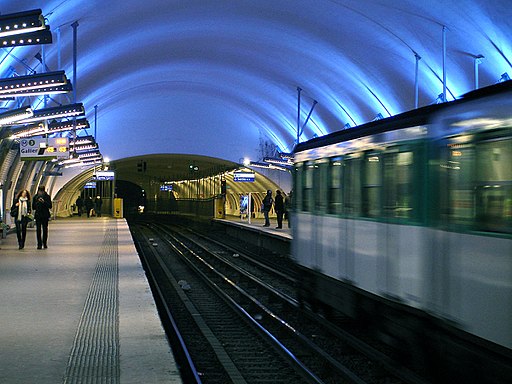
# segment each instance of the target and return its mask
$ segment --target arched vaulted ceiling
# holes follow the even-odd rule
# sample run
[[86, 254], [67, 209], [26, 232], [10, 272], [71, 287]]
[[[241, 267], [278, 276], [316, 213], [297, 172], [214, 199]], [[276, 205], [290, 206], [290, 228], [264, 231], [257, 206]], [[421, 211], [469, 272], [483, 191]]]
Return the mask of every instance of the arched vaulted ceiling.
[[[442, 25], [446, 26], [448, 101], [474, 88], [474, 60], [477, 55], [486, 56], [479, 68], [480, 86], [494, 84], [504, 72], [512, 73], [512, 9], [509, 0], [480, 1], [476, 0], [215, 0], [44, 0], [0, 0], [0, 9], [3, 14], [38, 8], [42, 9], [54, 33], [54, 44], [46, 48], [47, 66], [57, 70], [57, 27], [61, 29], [62, 67], [72, 78], [72, 22], [78, 20], [78, 101], [84, 102], [93, 126], [93, 105], [98, 105], [98, 139], [103, 154], [114, 159], [151, 153], [195, 153], [237, 161], [244, 156], [255, 158], [260, 137], [267, 138], [285, 151], [291, 150], [294, 144], [297, 114], [297, 85], [302, 88], [302, 122], [315, 98], [318, 103], [300, 140], [341, 129], [345, 123], [358, 124], [372, 120], [379, 113], [386, 116], [414, 108], [415, 52], [421, 57], [419, 68], [419, 106], [433, 103], [442, 90]], [[34, 57], [41, 47], [15, 48], [14, 55], [3, 58], [0, 70], [4, 77], [10, 65], [23, 72], [21, 61], [34, 68], [39, 64]]]

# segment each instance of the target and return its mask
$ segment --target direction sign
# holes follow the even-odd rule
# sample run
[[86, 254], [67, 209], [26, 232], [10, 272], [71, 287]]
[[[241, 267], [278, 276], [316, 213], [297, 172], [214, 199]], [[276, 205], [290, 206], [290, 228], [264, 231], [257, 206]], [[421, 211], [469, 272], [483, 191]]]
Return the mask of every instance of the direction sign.
[[254, 182], [255, 180], [255, 174], [254, 172], [244, 171], [235, 171], [234, 174], [234, 182]]
[[33, 137], [20, 140], [20, 156], [21, 160], [45, 160], [58, 159], [60, 160], [69, 158], [69, 138], [53, 138]]

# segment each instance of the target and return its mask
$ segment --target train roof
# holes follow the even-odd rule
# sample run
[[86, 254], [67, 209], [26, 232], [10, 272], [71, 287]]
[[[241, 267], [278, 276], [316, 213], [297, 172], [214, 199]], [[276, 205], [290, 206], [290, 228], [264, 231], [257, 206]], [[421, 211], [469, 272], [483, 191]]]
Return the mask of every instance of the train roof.
[[461, 99], [446, 103], [430, 105], [398, 114], [384, 119], [377, 120], [360, 125], [356, 127], [334, 132], [324, 136], [315, 138], [297, 145], [294, 149], [295, 153], [310, 149], [359, 138], [374, 134], [415, 126], [424, 125], [428, 123], [432, 114], [444, 109], [469, 101], [475, 100], [486, 97], [512, 91], [512, 79], [501, 83], [475, 90], [463, 95]]

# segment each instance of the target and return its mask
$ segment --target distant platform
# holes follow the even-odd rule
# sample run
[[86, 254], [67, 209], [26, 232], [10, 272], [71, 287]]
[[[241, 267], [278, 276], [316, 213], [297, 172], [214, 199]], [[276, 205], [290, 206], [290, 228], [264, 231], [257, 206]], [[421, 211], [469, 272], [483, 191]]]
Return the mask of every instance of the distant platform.
[[88, 219], [83, 217], [50, 221], [48, 249], [36, 250], [35, 228], [28, 228], [25, 248], [19, 251], [15, 232], [10, 234], [0, 243], [0, 383], [36, 383], [40, 384], [73, 383], [182, 383], [180, 375], [157, 312], [156, 306], [125, 220], [117, 220], [105, 217]]
[[292, 240], [292, 230], [288, 226], [288, 221], [284, 220], [282, 229], [276, 229], [277, 223], [275, 218], [271, 218], [270, 223], [271, 223], [270, 227], [264, 227], [264, 219], [258, 218], [251, 218], [251, 223], [248, 222], [248, 219], [241, 219], [237, 216], [229, 216], [224, 219], [214, 219], [214, 221], [245, 228], [251, 231], [255, 231], [264, 233], [270, 236], [280, 238], [284, 240]]

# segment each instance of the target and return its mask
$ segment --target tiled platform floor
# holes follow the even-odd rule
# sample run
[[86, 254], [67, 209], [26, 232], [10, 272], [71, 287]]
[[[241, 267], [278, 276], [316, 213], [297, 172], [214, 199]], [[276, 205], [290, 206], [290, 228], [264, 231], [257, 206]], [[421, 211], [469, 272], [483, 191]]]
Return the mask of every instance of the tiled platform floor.
[[80, 219], [59, 219], [50, 223], [48, 249], [36, 250], [35, 228], [28, 229], [26, 248], [19, 251], [15, 234], [10, 234], [0, 246], [0, 383], [52, 383], [181, 383], [180, 376], [158, 316], [155, 304], [125, 221], [108, 218]]

